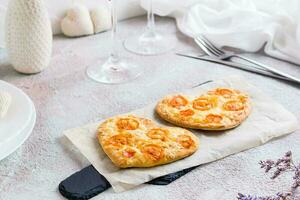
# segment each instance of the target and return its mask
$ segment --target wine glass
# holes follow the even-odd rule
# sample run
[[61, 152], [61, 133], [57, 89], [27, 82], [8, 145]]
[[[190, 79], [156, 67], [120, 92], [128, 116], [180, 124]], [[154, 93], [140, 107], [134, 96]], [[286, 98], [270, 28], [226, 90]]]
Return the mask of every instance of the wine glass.
[[140, 73], [139, 68], [128, 60], [119, 56], [118, 48], [117, 43], [117, 21], [116, 4], [116, 0], [110, 0], [111, 17], [112, 23], [111, 34], [113, 46], [109, 57], [105, 60], [101, 60], [92, 65], [87, 68], [86, 72], [89, 77], [94, 80], [101, 83], [112, 84], [118, 84], [122, 83], [127, 82], [136, 78]]
[[153, 0], [147, 0], [147, 27], [145, 31], [140, 35], [135, 35], [126, 39], [124, 43], [125, 48], [130, 51], [137, 54], [146, 55], [155, 55], [165, 53], [171, 50], [175, 47], [176, 42], [176, 38], [174, 35], [168, 34], [163, 34], [156, 30], [155, 21], [155, 17], [153, 11]]

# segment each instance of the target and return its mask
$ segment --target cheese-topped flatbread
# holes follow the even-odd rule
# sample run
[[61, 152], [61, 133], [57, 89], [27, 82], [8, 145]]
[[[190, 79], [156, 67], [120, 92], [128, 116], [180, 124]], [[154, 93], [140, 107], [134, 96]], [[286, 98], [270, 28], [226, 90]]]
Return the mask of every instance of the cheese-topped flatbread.
[[119, 116], [108, 119], [99, 126], [98, 131], [98, 139], [104, 151], [114, 164], [120, 168], [137, 167], [150, 167], [169, 163], [186, 157], [194, 153], [198, 147], [198, 138], [189, 131], [181, 128], [169, 127], [161, 127], [157, 125], [151, 120], [130, 115], [125, 116]]
[[237, 90], [226, 88], [217, 88], [199, 96], [179, 95], [180, 94], [167, 96], [160, 101], [159, 102], [156, 107], [156, 111], [162, 118], [171, 123], [183, 127], [196, 129], [213, 130], [226, 130], [237, 126], [245, 120], [250, 113], [251, 108], [249, 96]]

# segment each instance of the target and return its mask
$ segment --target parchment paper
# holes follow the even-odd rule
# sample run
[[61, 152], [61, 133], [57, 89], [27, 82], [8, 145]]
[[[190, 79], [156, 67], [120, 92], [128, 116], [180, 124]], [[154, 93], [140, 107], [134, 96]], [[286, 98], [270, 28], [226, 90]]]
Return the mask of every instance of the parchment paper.
[[[225, 86], [234, 88], [246, 92], [250, 96], [253, 109], [249, 117], [241, 125], [234, 129], [221, 132], [212, 132], [191, 130], [199, 137], [200, 145], [198, 151], [191, 156], [173, 163], [168, 164], [151, 168], [142, 168], [120, 169], [113, 164], [106, 155], [99, 144], [96, 135], [96, 130], [100, 122], [95, 123], [64, 131], [65, 136], [69, 139], [100, 173], [110, 182], [115, 192], [120, 192], [128, 190], [157, 177], [161, 176], [194, 166], [214, 161], [235, 153], [264, 144], [273, 138], [279, 137], [290, 133], [298, 129], [299, 125], [295, 116], [254, 86], [246, 82], [246, 80], [240, 77], [232, 77], [225, 80], [216, 81], [179, 93], [186, 94], [193, 94], [198, 95], [212, 88]], [[143, 108], [129, 113], [151, 119], [160, 124], [168, 126], [173, 126], [164, 122], [154, 113], [154, 109], [156, 102]]]

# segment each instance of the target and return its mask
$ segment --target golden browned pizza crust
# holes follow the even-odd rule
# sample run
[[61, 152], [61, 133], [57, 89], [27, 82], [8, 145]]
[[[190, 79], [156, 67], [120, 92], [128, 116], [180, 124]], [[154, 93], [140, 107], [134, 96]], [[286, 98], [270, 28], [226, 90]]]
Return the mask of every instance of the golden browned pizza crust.
[[233, 128], [241, 124], [248, 116], [251, 110], [250, 100], [248, 95], [237, 90], [226, 88], [217, 88], [199, 96], [177, 95], [170, 95], [165, 97], [160, 101], [158, 103], [156, 107], [156, 111], [160, 117], [169, 122], [178, 126], [188, 128], [208, 130], [224, 130]]
[[108, 119], [99, 126], [98, 131], [98, 140], [104, 151], [113, 163], [120, 168], [139, 167], [150, 167], [170, 163], [188, 156], [192, 154], [197, 150], [199, 145], [198, 138], [188, 130], [175, 127], [161, 127], [157, 125], [151, 120], [130, 115], [118, 116]]

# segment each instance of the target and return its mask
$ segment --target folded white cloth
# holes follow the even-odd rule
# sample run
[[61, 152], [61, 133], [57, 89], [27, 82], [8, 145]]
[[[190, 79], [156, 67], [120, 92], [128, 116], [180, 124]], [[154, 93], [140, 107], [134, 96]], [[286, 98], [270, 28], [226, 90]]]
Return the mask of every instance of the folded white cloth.
[[[198, 34], [204, 34], [210, 40], [219, 47], [228, 46], [238, 48], [246, 51], [253, 52], [260, 50], [266, 44], [264, 48], [265, 53], [274, 57], [300, 64], [300, 11], [299, 13], [300, 4], [300, 0], [291, 0], [287, 1], [283, 0], [196, 0], [154, 0], [154, 12], [163, 16], [168, 15], [176, 18], [179, 29], [184, 33], [192, 37]], [[142, 0], [143, 7], [146, 7], [147, 0]]]

